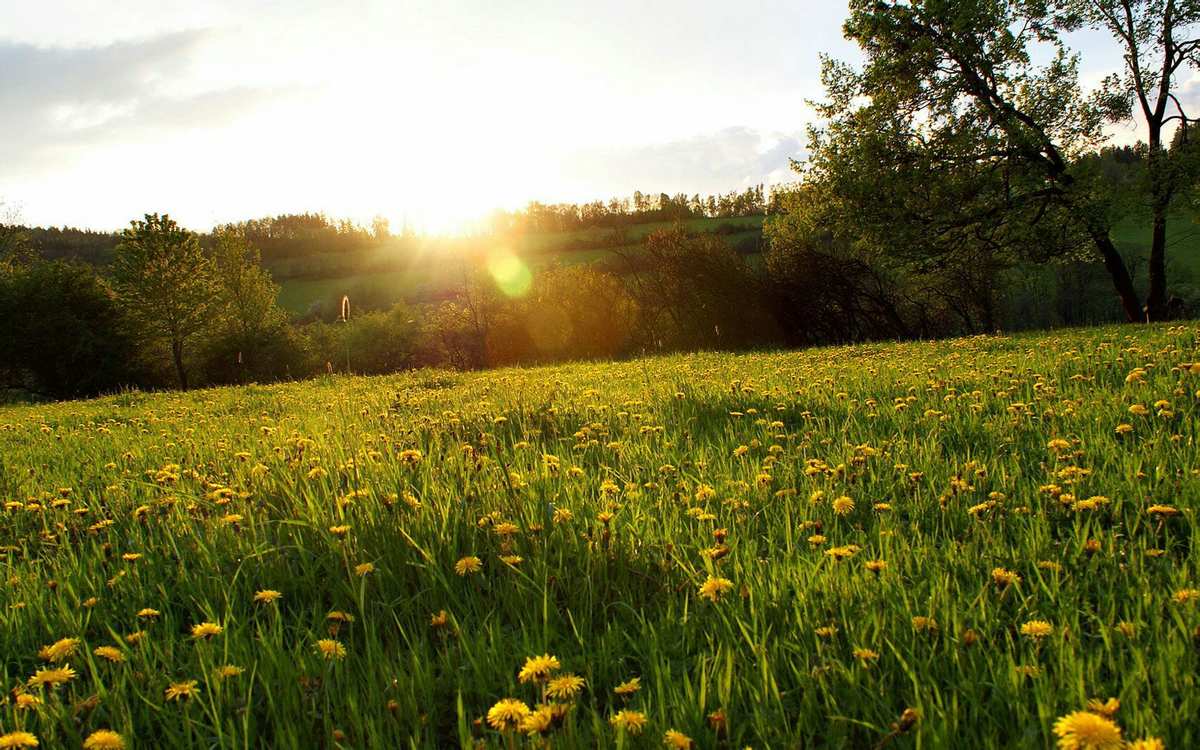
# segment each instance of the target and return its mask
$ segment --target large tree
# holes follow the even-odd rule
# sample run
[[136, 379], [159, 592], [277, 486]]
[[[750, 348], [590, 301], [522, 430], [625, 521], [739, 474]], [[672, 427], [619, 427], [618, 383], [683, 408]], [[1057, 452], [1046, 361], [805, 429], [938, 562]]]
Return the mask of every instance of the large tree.
[[160, 343], [169, 348], [179, 387], [185, 389], [189, 386], [184, 346], [206, 327], [217, 304], [217, 290], [214, 282], [212, 261], [203, 251], [195, 234], [181, 227], [167, 215], [149, 214], [142, 220], [135, 220], [124, 231], [113, 262], [114, 285], [128, 318], [134, 323], [139, 333], [151, 343]]
[[[812, 155], [804, 177], [840, 208], [834, 218], [859, 245], [902, 258], [917, 272], [974, 267], [981, 263], [998, 270], [1018, 263], [1052, 258], [1090, 256], [1103, 262], [1128, 320], [1161, 315], [1161, 305], [1144, 311], [1127, 264], [1110, 237], [1116, 204], [1100, 178], [1079, 158], [1105, 143], [1105, 125], [1129, 118], [1129, 90], [1114, 77], [1089, 95], [1080, 86], [1076, 59], [1064, 45], [1062, 32], [1093, 19], [1079, 9], [1042, 0], [851, 0], [844, 33], [861, 47], [865, 61], [860, 69], [825, 59], [822, 73], [829, 99], [818, 107], [825, 124], [812, 132]], [[1165, 290], [1165, 274], [1160, 263], [1156, 273]]]

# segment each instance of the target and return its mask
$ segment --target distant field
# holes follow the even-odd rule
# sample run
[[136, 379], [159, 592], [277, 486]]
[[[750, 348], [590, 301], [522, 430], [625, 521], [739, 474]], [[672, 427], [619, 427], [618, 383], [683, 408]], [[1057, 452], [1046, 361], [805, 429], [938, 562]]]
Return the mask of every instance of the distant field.
[[47, 748], [79, 748], [84, 737], [103, 728], [138, 748], [611, 748], [1049, 748], [1059, 716], [1178, 749], [1200, 747], [1200, 518], [1200, 325], [1191, 323], [748, 355], [705, 354], [476, 373], [429, 372], [163, 394], [130, 393], [92, 401], [0, 409], [0, 556], [6, 582], [0, 611], [5, 731], [28, 730]]
[[[406, 261], [379, 251], [359, 259], [363, 266], [379, 266], [379, 269], [353, 273], [332, 273], [328, 275], [298, 275], [304, 266], [320, 265], [324, 260], [332, 263], [341, 259], [317, 256], [268, 266], [279, 280], [281, 287], [279, 303], [292, 313], [304, 313], [315, 303], [331, 301], [356, 290], [369, 289], [371, 298], [389, 302], [425, 299], [438, 294], [462, 275], [452, 260], [461, 247], [472, 241], [456, 241], [442, 245], [433, 244], [406, 268], [396, 268]], [[612, 255], [612, 247], [594, 245], [608, 240], [614, 233], [607, 229], [587, 229], [573, 232], [529, 234], [507, 241], [496, 241], [521, 257], [535, 269], [554, 262], [570, 264], [599, 260]], [[681, 223], [691, 232], [710, 232], [725, 227], [739, 227], [742, 231], [721, 235], [732, 244], [747, 243], [753, 244], [760, 235], [763, 217], [721, 219], [695, 219]], [[670, 221], [632, 226], [624, 233], [625, 249], [631, 249], [651, 232], [674, 226]]]

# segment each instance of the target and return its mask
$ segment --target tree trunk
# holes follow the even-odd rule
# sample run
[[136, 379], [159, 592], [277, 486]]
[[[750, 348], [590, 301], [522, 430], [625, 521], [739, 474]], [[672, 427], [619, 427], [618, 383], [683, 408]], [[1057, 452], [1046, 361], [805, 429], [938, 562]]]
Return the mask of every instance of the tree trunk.
[[178, 382], [181, 389], [188, 390], [188, 381], [183, 359], [183, 343], [180, 339], [172, 342], [172, 351]]
[[1139, 298], [1123, 259], [1116, 249], [1106, 230], [1092, 229], [1091, 232], [1094, 243], [1112, 280], [1123, 310], [1128, 322], [1144, 322], [1144, 314], [1140, 304]]
[[1149, 288], [1145, 311], [1147, 320], [1154, 321], [1165, 319], [1167, 312], [1167, 291], [1165, 265], [1166, 227], [1166, 206], [1154, 205], [1152, 240], [1149, 262]]

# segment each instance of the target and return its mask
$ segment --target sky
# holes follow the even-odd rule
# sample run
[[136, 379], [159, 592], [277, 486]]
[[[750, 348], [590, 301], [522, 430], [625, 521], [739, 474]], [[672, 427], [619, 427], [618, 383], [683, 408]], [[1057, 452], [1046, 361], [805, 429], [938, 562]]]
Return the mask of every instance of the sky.
[[[190, 228], [281, 213], [319, 211], [365, 223], [377, 215], [424, 232], [459, 232], [493, 209], [631, 195], [633, 191], [704, 194], [788, 181], [790, 159], [801, 157], [812, 112], [805, 101], [820, 98], [819, 53], [853, 61], [856, 50], [840, 36], [846, 5], [840, 0], [604, 0], [206, 0], [6, 0], [0, 4], [0, 199], [27, 224], [117, 229], [148, 212], [167, 212]], [[1083, 75], [1097, 80], [1120, 62], [1083, 39]]]

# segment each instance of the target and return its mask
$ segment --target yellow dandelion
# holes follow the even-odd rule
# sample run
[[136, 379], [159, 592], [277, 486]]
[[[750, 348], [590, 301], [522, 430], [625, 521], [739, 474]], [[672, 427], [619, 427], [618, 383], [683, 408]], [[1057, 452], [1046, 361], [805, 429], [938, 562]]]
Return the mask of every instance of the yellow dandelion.
[[151, 608], [143, 608], [137, 612], [137, 617], [143, 619], [151, 619], [158, 618], [161, 614], [158, 610]]
[[832, 507], [835, 513], [840, 516], [847, 515], [855, 510], [855, 505], [854, 500], [847, 496], [841, 496], [832, 501]]
[[625, 697], [632, 695], [640, 690], [640, 677], [634, 677], [614, 687], [613, 693]]
[[38, 738], [30, 732], [17, 730], [0, 735], [0, 750], [22, 750], [26, 748], [35, 748], [39, 746]]
[[253, 598], [253, 602], [259, 604], [270, 604], [275, 602], [282, 597], [282, 593], [276, 590], [266, 589], [256, 592]]
[[721, 598], [733, 588], [733, 583], [728, 579], [720, 577], [716, 577], [709, 575], [706, 580], [699, 588], [699, 595], [703, 598], [707, 599], [714, 603], [718, 602]]
[[646, 715], [642, 712], [630, 710], [622, 710], [610, 717], [610, 722], [613, 727], [619, 731], [623, 731], [633, 735], [640, 735], [647, 721]]
[[222, 626], [216, 623], [206, 621], [193, 626], [191, 632], [192, 639], [209, 639], [222, 633], [224, 629]]
[[229, 679], [243, 674], [245, 670], [243, 667], [235, 665], [224, 665], [214, 669], [214, 676], [219, 680]]
[[315, 647], [317, 653], [327, 660], [342, 660], [346, 655], [346, 650], [343, 644], [336, 640], [332, 639], [321, 639], [316, 642]]
[[694, 745], [693, 740], [686, 735], [674, 729], [670, 729], [665, 732], [663, 739], [663, 745], [672, 750], [691, 750]]
[[476, 556], [467, 556], [458, 560], [455, 564], [454, 569], [456, 574], [460, 576], [465, 576], [477, 573], [482, 569], [482, 562], [480, 558]]
[[492, 705], [487, 714], [487, 722], [493, 728], [503, 732], [509, 731], [519, 728], [520, 724], [531, 712], [530, 708], [522, 701], [511, 698], [505, 698]]
[[585, 683], [584, 678], [571, 674], [567, 674], [549, 680], [546, 687], [546, 696], [558, 700], [567, 700], [575, 698], [581, 693]]
[[171, 701], [185, 701], [193, 697], [198, 688], [198, 681], [194, 680], [182, 681], [184, 682], [171, 683], [165, 691], [165, 699]]
[[1055, 723], [1053, 727], [1054, 734], [1058, 737], [1058, 750], [1122, 750], [1125, 744], [1121, 735], [1121, 729], [1108, 718], [1086, 711], [1077, 711], [1060, 718]]
[[548, 705], [540, 705], [523, 718], [519, 726], [520, 730], [532, 737], [545, 733], [552, 727], [555, 717], [554, 709]]
[[1021, 625], [1020, 630], [1021, 634], [1037, 640], [1052, 634], [1054, 630], [1053, 625], [1047, 621], [1039, 620], [1030, 620]]
[[75, 678], [77, 674], [68, 664], [61, 667], [42, 669], [36, 670], [35, 674], [29, 679], [27, 684], [31, 687], [39, 687], [43, 686], [56, 687], [66, 683]]
[[125, 750], [125, 744], [123, 737], [119, 733], [106, 729], [101, 729], [93, 732], [86, 738], [83, 744], [84, 750]]
[[365, 562], [355, 566], [355, 574], [359, 577], [364, 577], [376, 570], [376, 566], [370, 562]]
[[113, 663], [119, 663], [125, 661], [124, 653], [118, 648], [111, 646], [99, 646], [92, 652], [97, 656]]
[[80, 642], [78, 638], [63, 638], [50, 645], [45, 646], [39, 650], [38, 656], [44, 661], [55, 663], [63, 661], [73, 655], [76, 651]]
[[537, 683], [544, 682], [549, 679], [551, 673], [559, 669], [561, 665], [557, 657], [546, 654], [541, 656], [528, 657], [524, 665], [519, 671], [518, 676], [519, 682], [524, 683], [533, 682]]

